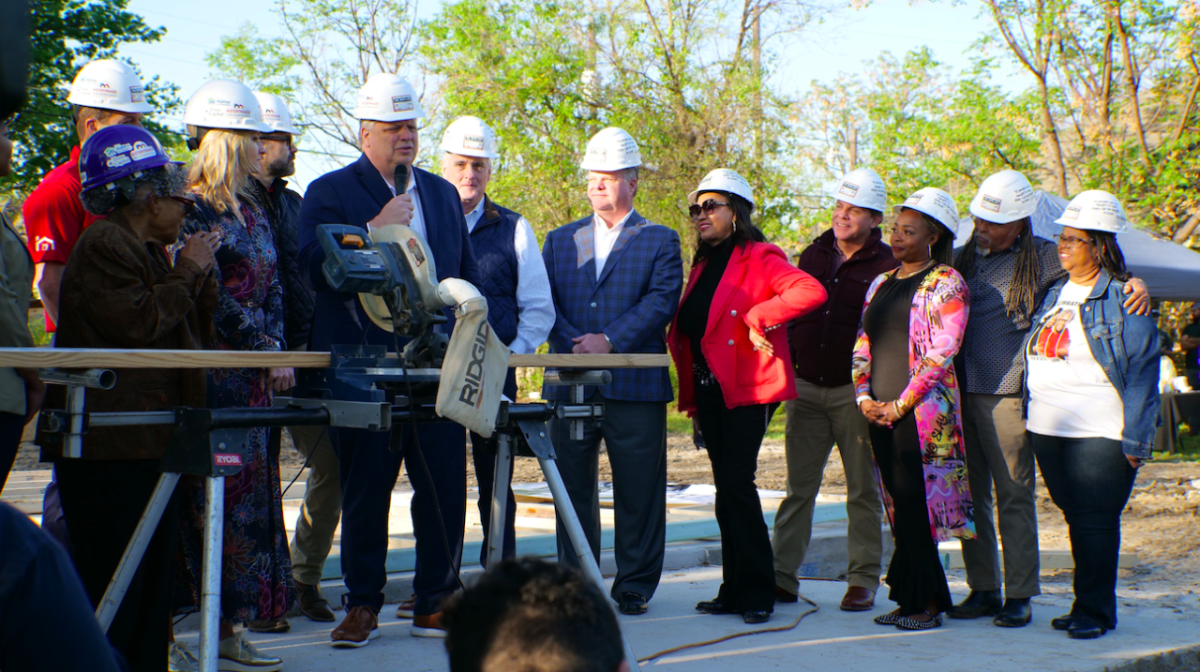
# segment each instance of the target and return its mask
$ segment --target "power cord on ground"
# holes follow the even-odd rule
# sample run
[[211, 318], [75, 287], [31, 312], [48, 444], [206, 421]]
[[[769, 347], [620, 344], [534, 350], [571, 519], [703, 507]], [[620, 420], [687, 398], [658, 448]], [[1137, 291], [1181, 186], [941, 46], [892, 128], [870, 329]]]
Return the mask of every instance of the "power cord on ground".
[[798, 598], [809, 604], [811, 608], [802, 613], [787, 625], [740, 632], [713, 639], [700, 642], [685, 644], [657, 652], [649, 656], [639, 658], [637, 663], [645, 663], [669, 654], [716, 644], [743, 637], [768, 633], [789, 631], [797, 627], [804, 618], [813, 613], [819, 611], [819, 607], [814, 601], [799, 593]]

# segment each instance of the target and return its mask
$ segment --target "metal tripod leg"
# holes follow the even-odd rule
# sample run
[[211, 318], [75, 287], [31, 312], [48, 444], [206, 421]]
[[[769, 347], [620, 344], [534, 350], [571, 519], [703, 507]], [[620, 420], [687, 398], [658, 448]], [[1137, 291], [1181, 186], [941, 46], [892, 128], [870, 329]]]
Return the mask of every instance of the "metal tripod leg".
[[167, 505], [174, 492], [180, 477], [179, 473], [163, 473], [157, 483], [143, 515], [139, 521], [116, 570], [96, 611], [96, 615], [101, 631], [106, 633], [111, 625], [148, 546], [157, 528]]
[[509, 435], [501, 433], [498, 437], [492, 495], [491, 512], [488, 530], [488, 546], [486, 556], [486, 564], [489, 568], [502, 559], [506, 530], [507, 503], [510, 477], [512, 472], [513, 462], [511, 443], [512, 439]]
[[217, 672], [219, 636], [219, 622], [221, 602], [221, 571], [222, 565], [225, 479], [221, 476], [206, 478], [206, 503], [204, 527], [203, 570], [201, 585], [201, 623], [199, 661], [200, 672]]
[[[606, 590], [602, 575], [561, 477], [554, 458], [539, 457], [539, 464], [550, 488], [557, 512], [565, 527], [574, 549], [579, 558], [585, 572], [600, 588], [603, 594]], [[626, 659], [632, 669], [639, 669], [636, 655], [623, 631], [622, 642]]]

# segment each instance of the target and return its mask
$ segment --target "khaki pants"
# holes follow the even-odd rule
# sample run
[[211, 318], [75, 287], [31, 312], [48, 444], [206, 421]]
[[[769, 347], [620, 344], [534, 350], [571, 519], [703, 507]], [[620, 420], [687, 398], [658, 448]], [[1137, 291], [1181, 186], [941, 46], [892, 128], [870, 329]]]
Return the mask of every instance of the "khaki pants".
[[342, 499], [339, 462], [329, 438], [329, 428], [317, 426], [288, 427], [297, 449], [308, 459], [310, 471], [306, 484], [306, 492], [290, 548], [294, 580], [309, 585], [319, 585], [325, 562], [331, 550], [332, 540], [340, 519]]
[[[1027, 598], [1040, 594], [1039, 579], [1040, 563], [1034, 490], [1035, 486], [1034, 456], [1022, 416], [1020, 395], [968, 394], [963, 394], [963, 420], [969, 485], [971, 489], [977, 538], [961, 541], [970, 589], [978, 591], [1000, 590], [1002, 584], [993, 503], [997, 509], [1000, 537], [1003, 541], [1005, 598]], [[992, 487], [996, 493], [993, 501]]]
[[882, 504], [877, 485], [866, 420], [857, 407], [852, 385], [831, 388], [821, 387], [797, 378], [798, 399], [785, 403], [786, 423], [787, 496], [780, 506], [776, 517], [773, 537], [774, 565], [777, 586], [794, 593], [798, 591], [797, 572], [804, 559], [810, 541], [815, 502], [822, 480], [824, 469], [834, 444], [838, 445], [845, 470], [848, 490], [847, 509], [849, 521], [847, 545], [849, 561], [845, 580], [851, 585], [875, 591], [880, 585], [882, 543]]

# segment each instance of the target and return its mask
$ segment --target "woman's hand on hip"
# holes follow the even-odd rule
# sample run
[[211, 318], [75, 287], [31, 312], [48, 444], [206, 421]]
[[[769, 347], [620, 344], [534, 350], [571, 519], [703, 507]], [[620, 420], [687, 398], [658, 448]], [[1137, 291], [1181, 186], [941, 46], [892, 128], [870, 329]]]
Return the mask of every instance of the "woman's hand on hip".
[[763, 352], [770, 357], [774, 357], [775, 355], [773, 346], [764, 334], [756, 329], [750, 327], [749, 336], [755, 350]]
[[1141, 459], [1130, 455], [1125, 455], [1128, 462], [1132, 468], [1137, 469], [1141, 467], [1143, 463]]

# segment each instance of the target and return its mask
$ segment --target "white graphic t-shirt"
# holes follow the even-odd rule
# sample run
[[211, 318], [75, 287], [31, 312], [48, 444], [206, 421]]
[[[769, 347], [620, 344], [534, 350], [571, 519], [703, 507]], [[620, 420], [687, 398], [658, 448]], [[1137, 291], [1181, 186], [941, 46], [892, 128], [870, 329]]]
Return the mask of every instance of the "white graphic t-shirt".
[[1063, 288], [1057, 303], [1042, 322], [1033, 326], [1026, 348], [1028, 384], [1030, 396], [1026, 429], [1039, 434], [1068, 438], [1102, 437], [1121, 441], [1123, 428], [1123, 406], [1120, 396], [1092, 354], [1083, 332], [1079, 310], [1093, 288], [1069, 282]]

